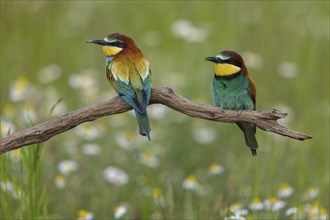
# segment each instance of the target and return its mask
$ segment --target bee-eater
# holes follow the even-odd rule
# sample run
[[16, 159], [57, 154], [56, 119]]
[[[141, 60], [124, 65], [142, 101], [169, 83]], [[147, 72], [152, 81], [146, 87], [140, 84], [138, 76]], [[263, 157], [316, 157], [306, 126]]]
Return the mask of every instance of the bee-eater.
[[90, 40], [86, 42], [101, 45], [106, 59], [106, 75], [108, 80], [119, 96], [135, 110], [135, 112], [139, 128], [139, 133], [144, 136], [147, 136], [150, 141], [150, 126], [147, 111], [147, 107], [149, 103], [151, 94], [151, 74], [149, 61], [144, 57], [140, 49], [136, 46], [134, 41], [129, 37], [119, 33], [113, 33], [101, 40]]
[[[228, 51], [226, 50], [219, 53], [217, 56], [204, 58], [208, 61], [214, 62], [215, 74], [211, 86], [213, 104], [224, 109], [241, 110], [245, 109], [250, 110], [255, 110], [256, 100], [256, 88], [252, 79], [248, 72], [243, 60], [239, 54], [233, 51]], [[256, 130], [256, 125], [248, 122], [237, 122], [237, 124], [244, 134], [246, 145], [250, 148], [253, 155], [257, 155], [256, 149], [259, 147], [255, 136]]]

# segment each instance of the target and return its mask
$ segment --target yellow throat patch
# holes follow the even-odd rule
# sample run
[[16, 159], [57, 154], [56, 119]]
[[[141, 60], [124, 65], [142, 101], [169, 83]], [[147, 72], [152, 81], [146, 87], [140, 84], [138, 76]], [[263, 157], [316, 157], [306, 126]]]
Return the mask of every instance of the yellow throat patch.
[[119, 53], [122, 49], [122, 48], [110, 46], [103, 46], [102, 48], [105, 55], [105, 56], [109, 56], [107, 57], [113, 56]]
[[215, 75], [220, 76], [229, 76], [237, 73], [242, 69], [234, 65], [225, 63], [221, 63], [219, 64], [215, 64]]

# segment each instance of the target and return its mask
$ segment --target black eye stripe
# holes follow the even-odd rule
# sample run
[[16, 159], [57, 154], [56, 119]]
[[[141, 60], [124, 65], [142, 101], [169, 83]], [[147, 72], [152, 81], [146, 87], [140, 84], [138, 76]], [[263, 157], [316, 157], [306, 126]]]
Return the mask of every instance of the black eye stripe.
[[230, 59], [224, 62], [230, 64], [237, 66], [238, 67], [240, 67], [240, 63], [234, 60]]
[[128, 45], [124, 42], [118, 41], [117, 41], [113, 42], [107, 44], [115, 47], [124, 48]]

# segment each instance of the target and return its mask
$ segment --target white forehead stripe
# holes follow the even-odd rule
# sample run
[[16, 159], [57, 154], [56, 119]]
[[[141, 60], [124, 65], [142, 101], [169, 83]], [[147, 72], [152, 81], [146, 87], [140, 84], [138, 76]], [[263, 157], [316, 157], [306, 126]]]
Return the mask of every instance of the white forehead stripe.
[[215, 57], [217, 57], [221, 59], [222, 60], [229, 60], [230, 58], [231, 57], [224, 55], [220, 54]]
[[110, 39], [107, 37], [105, 37], [104, 40], [105, 41], [108, 43], [110, 43], [118, 41], [117, 39]]

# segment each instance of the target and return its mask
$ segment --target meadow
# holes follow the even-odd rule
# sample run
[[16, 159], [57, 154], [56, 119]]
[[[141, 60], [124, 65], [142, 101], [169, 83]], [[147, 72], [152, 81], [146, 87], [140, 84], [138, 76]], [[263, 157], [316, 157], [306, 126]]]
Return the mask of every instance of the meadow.
[[245, 145], [243, 135], [236, 125], [191, 118], [161, 105], [148, 106], [152, 130], [152, 142], [138, 135], [133, 111], [103, 118], [80, 125], [41, 144], [26, 147], [0, 155], [0, 219], [329, 219], [329, 143], [329, 1], [1, 1], [0, 84], [1, 137], [40, 123], [67, 112], [108, 100], [116, 95], [105, 78], [105, 61], [101, 48], [84, 42], [93, 39], [103, 39], [108, 33], [119, 32], [132, 37], [151, 63], [153, 87], [168, 86], [189, 99], [201, 103], [211, 103], [210, 85], [214, 71], [212, 64], [203, 59], [208, 56], [213, 56], [226, 49], [237, 51], [242, 55], [257, 87], [257, 110], [277, 108], [289, 114], [281, 123], [293, 130], [304, 132], [313, 136], [312, 140], [298, 141], [260, 130], [256, 131], [259, 144], [258, 156], [253, 157]]

